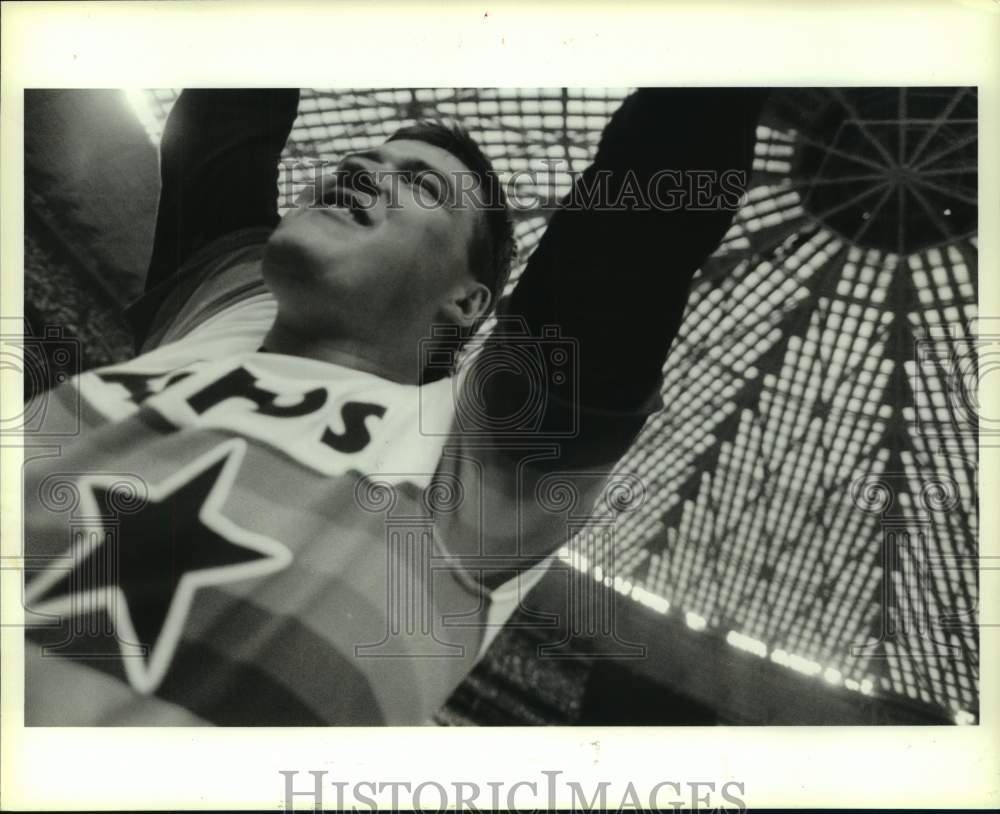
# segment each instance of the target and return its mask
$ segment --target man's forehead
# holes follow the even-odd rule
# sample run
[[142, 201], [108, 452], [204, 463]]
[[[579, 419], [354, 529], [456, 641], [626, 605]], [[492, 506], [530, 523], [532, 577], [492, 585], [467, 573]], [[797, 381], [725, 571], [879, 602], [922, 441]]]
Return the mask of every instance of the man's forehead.
[[448, 150], [421, 140], [402, 138], [384, 142], [378, 150], [391, 159], [419, 159], [430, 165], [433, 169], [452, 174], [460, 174], [471, 173], [470, 169]]

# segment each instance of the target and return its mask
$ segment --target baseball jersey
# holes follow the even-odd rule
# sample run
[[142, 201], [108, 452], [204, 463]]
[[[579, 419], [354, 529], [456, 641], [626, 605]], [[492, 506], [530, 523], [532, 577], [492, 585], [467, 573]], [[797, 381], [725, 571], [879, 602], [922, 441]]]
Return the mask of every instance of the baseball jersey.
[[162, 344], [126, 363], [83, 373], [45, 396], [45, 432], [24, 463], [26, 553], [32, 569], [25, 589], [29, 620], [25, 723], [38, 725], [167, 724], [297, 725], [425, 723], [470, 669], [481, 649], [490, 595], [453, 562], [435, 531], [435, 518], [457, 508], [463, 486], [434, 475], [452, 417], [452, 381], [448, 377], [423, 386], [402, 385], [343, 366], [258, 350], [276, 309], [259, 276], [261, 244], [250, 234], [228, 240], [193, 259], [187, 277], [193, 292], [159, 330]]

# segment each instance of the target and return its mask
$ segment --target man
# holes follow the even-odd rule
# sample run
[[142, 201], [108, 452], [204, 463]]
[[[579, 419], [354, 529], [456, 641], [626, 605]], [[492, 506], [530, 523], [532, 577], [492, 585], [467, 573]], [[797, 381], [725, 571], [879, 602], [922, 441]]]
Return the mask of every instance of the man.
[[[295, 91], [186, 91], [170, 113], [162, 144], [162, 189], [146, 294], [131, 311], [142, 353], [125, 364], [90, 372], [46, 395], [45, 439], [60, 444], [59, 454], [28, 454], [25, 462], [26, 551], [35, 568], [26, 585], [28, 629], [27, 724], [240, 725], [418, 724], [427, 720], [471, 668], [484, 643], [487, 624], [509, 615], [517, 575], [544, 562], [567, 538], [570, 515], [585, 514], [658, 402], [661, 367], [681, 317], [691, 276], [725, 234], [751, 162], [760, 95], [746, 90], [642, 89], [624, 101], [603, 134], [597, 156], [550, 221], [493, 333], [465, 369], [452, 376], [455, 353], [497, 304], [511, 265], [512, 233], [499, 181], [475, 143], [457, 131], [425, 124], [402, 130], [377, 149], [350, 155], [304, 190], [288, 215], [278, 219], [275, 190], [279, 157], [297, 112]], [[561, 488], [575, 495], [570, 502], [552, 499]]]

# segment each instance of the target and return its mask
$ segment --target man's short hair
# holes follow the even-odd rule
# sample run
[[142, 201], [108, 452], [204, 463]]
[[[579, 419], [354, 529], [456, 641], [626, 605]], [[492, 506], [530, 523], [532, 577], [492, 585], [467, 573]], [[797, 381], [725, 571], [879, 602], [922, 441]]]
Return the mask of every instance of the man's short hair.
[[387, 141], [403, 139], [421, 141], [446, 150], [464, 164], [474, 175], [479, 185], [473, 193], [467, 193], [458, 205], [475, 205], [481, 209], [480, 226], [476, 229], [470, 248], [469, 263], [474, 277], [491, 290], [491, 303], [487, 313], [466, 335], [471, 336], [490, 312], [497, 306], [510, 274], [516, 251], [513, 224], [502, 183], [491, 162], [466, 129], [457, 123], [432, 120], [421, 120], [412, 125], [404, 126], [391, 135]]

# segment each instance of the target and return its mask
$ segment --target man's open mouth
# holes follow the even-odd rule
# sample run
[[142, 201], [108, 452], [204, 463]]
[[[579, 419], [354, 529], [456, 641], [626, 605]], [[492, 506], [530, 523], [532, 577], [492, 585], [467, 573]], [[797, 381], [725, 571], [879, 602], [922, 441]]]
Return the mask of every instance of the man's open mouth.
[[325, 207], [344, 210], [349, 213], [356, 223], [363, 226], [372, 226], [372, 221], [367, 203], [364, 197], [356, 191], [339, 183], [333, 183], [326, 186], [323, 193], [321, 204]]

